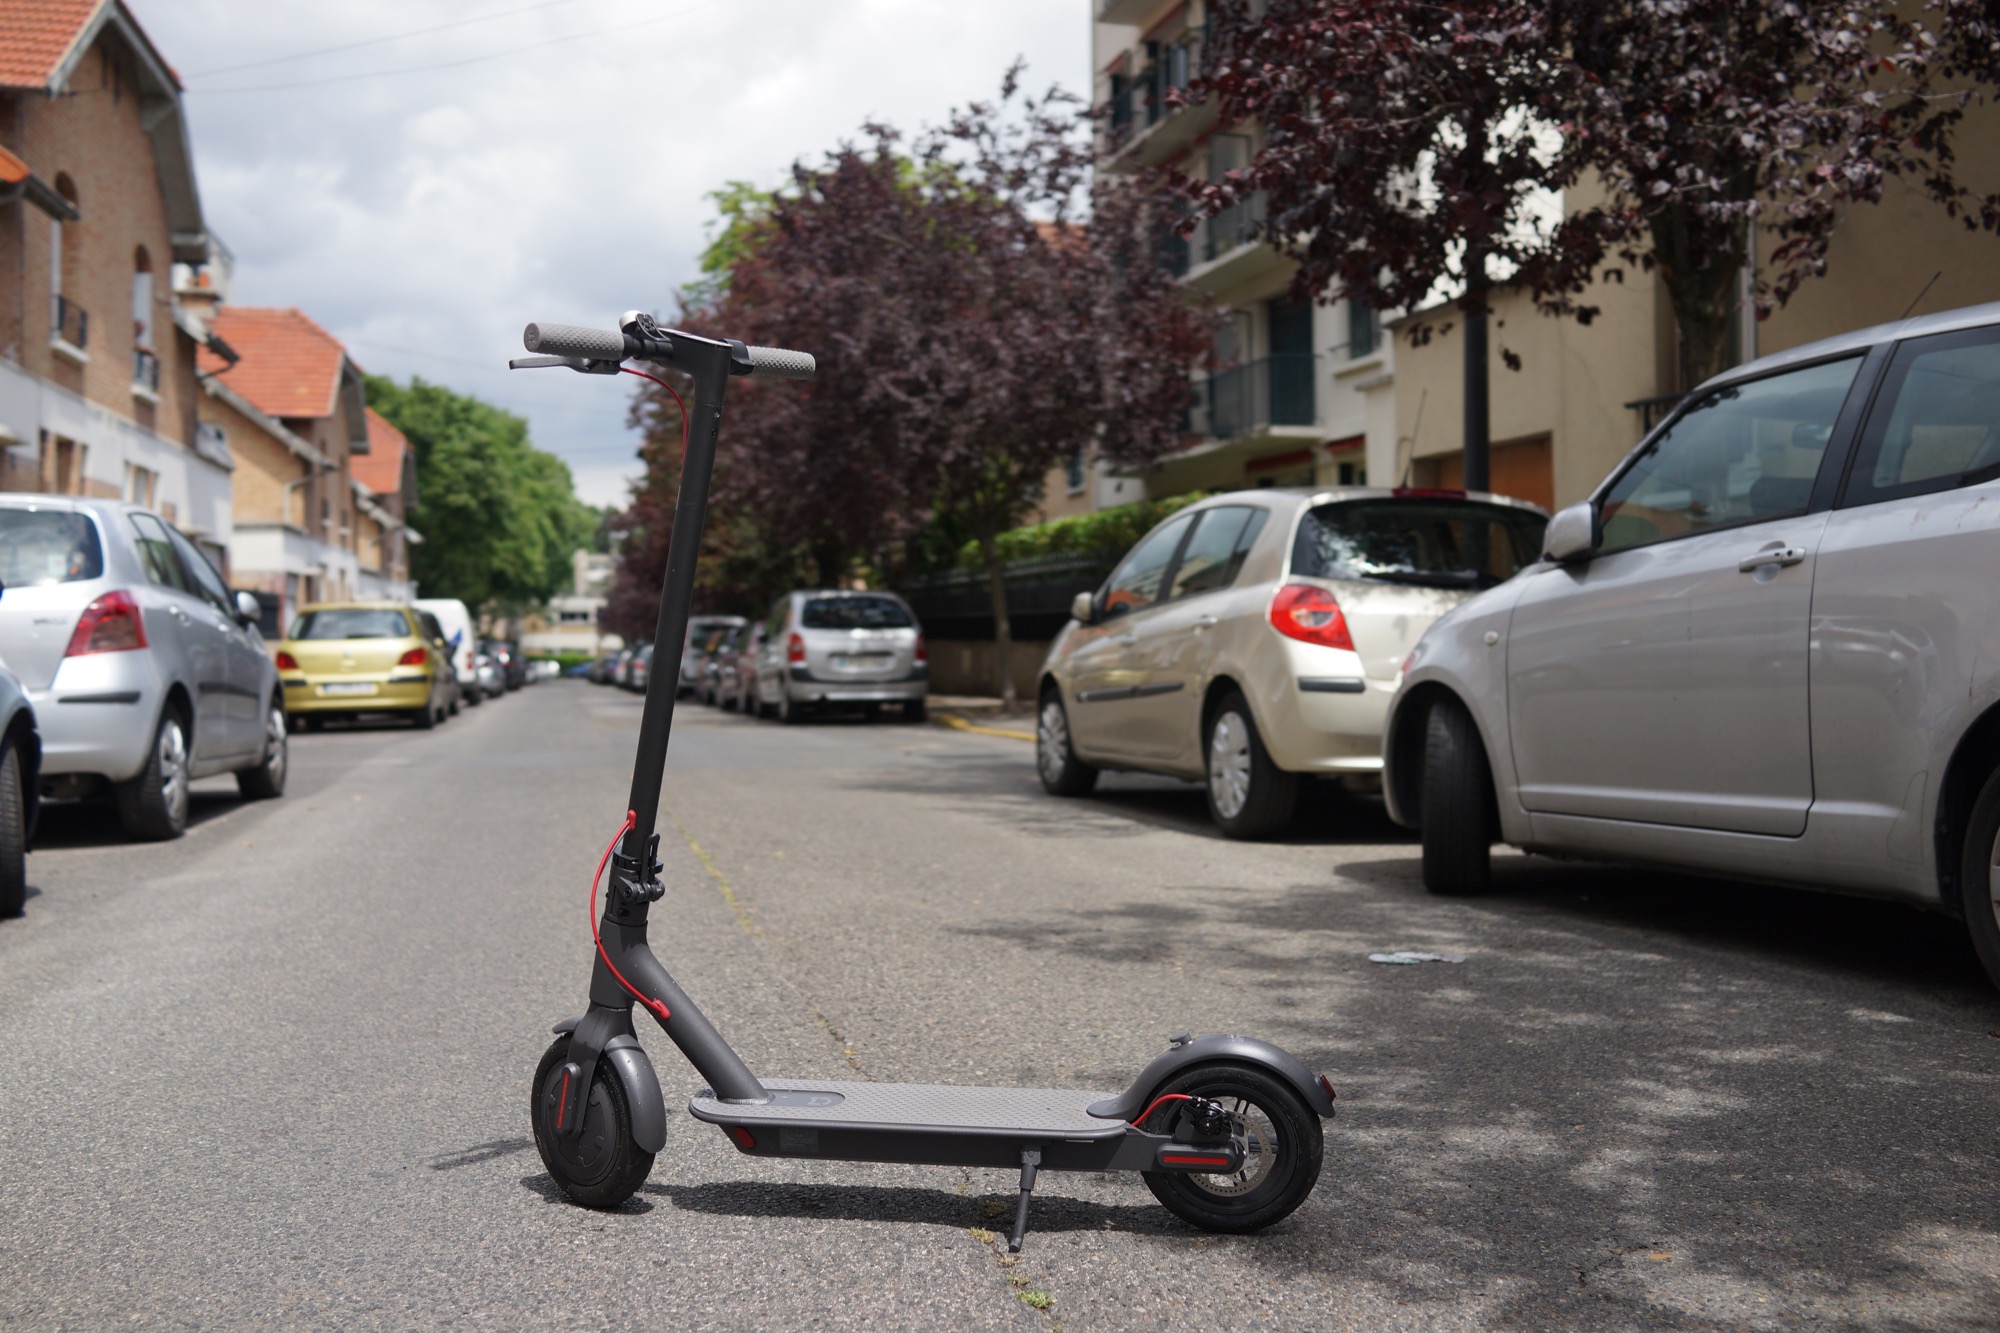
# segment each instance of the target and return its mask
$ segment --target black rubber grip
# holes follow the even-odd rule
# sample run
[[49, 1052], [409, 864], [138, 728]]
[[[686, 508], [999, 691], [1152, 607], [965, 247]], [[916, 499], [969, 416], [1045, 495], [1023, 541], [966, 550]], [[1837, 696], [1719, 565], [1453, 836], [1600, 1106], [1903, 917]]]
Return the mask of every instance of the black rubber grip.
[[746, 349], [753, 366], [752, 375], [775, 378], [798, 379], [811, 379], [817, 371], [814, 357], [807, 353], [785, 349], [751, 346]]
[[528, 323], [523, 332], [523, 346], [530, 352], [561, 356], [575, 356], [598, 360], [623, 360], [626, 355], [626, 338], [621, 332], [572, 325]]

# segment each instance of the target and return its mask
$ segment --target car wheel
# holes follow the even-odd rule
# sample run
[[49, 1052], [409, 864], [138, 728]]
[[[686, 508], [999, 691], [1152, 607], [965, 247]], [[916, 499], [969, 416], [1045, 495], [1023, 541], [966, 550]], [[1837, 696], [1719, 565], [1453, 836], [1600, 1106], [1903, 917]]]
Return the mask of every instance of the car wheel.
[[1960, 875], [1962, 912], [1975, 949], [1992, 982], [2000, 987], [2000, 769], [1989, 778], [1975, 802], [1964, 846]]
[[286, 715], [281, 702], [272, 699], [267, 708], [265, 748], [262, 759], [255, 767], [238, 771], [235, 775], [240, 794], [247, 799], [271, 799], [283, 796], [288, 768], [288, 731]]
[[1058, 691], [1052, 688], [1044, 695], [1037, 720], [1036, 751], [1038, 772], [1043, 786], [1050, 794], [1061, 796], [1085, 796], [1093, 790], [1099, 777], [1099, 769], [1076, 758], [1067, 721], [1066, 711]]
[[25, 903], [25, 856], [28, 845], [26, 815], [19, 752], [13, 744], [7, 744], [0, 752], [0, 918], [18, 917], [23, 914]]
[[808, 706], [802, 702], [793, 700], [788, 690], [781, 690], [776, 710], [778, 719], [784, 725], [798, 725], [808, 718]]
[[1264, 746], [1244, 697], [1234, 691], [1223, 698], [1210, 716], [1205, 742], [1208, 804], [1213, 821], [1227, 837], [1248, 840], [1266, 838], [1281, 831], [1290, 822], [1297, 804], [1299, 786], [1298, 777], [1277, 767]]
[[415, 712], [413, 719], [415, 727], [420, 730], [432, 730], [438, 723], [438, 711], [427, 702], [424, 706]]
[[902, 707], [902, 721], [909, 724], [922, 724], [928, 719], [927, 701], [922, 699], [907, 700]]
[[459, 714], [461, 706], [461, 695], [454, 694], [448, 707], [447, 712], [447, 716], [454, 717]]
[[1490, 849], [1495, 833], [1494, 793], [1488, 760], [1470, 713], [1454, 699], [1434, 704], [1428, 716], [1420, 809], [1423, 882], [1431, 894], [1460, 895], [1483, 893], [1490, 885]]
[[160, 841], [178, 838], [185, 830], [189, 812], [189, 755], [186, 723], [174, 707], [164, 710], [145, 769], [136, 778], [117, 786], [116, 803], [120, 820], [128, 835], [139, 840]]

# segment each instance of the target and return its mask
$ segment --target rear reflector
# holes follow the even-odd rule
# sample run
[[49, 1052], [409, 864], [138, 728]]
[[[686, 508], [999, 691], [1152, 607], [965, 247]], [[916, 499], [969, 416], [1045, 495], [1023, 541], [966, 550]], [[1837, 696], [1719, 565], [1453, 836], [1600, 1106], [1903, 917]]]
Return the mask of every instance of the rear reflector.
[[1321, 1073], [1316, 1080], [1320, 1088], [1325, 1091], [1329, 1099], [1337, 1099], [1337, 1095], [1327, 1076]]
[[101, 653], [144, 649], [148, 647], [140, 609], [130, 594], [123, 590], [113, 590], [100, 596], [89, 604], [80, 617], [64, 654], [69, 657]]
[[754, 1151], [757, 1145], [754, 1135], [746, 1128], [742, 1126], [733, 1126], [728, 1129], [730, 1134], [742, 1150], [747, 1152]]
[[1282, 586], [1274, 596], [1269, 611], [1269, 622], [1283, 635], [1306, 643], [1353, 651], [1354, 645], [1341, 608], [1331, 592], [1317, 585], [1293, 583]]

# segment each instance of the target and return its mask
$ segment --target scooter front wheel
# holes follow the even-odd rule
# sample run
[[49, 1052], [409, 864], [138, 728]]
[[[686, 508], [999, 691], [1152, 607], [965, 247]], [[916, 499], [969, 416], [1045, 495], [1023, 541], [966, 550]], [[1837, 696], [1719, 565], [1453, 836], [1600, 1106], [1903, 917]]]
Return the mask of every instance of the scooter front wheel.
[[593, 1208], [614, 1208], [636, 1193], [649, 1174], [655, 1157], [634, 1143], [631, 1116], [622, 1084], [606, 1063], [600, 1059], [585, 1107], [581, 1132], [572, 1136], [557, 1132], [556, 1121], [564, 1087], [563, 1065], [567, 1062], [570, 1039], [566, 1033], [551, 1044], [536, 1070], [531, 1106], [532, 1132], [543, 1163], [560, 1188], [576, 1203]]
[[[1275, 1075], [1253, 1065], [1228, 1063], [1200, 1066], [1166, 1082], [1154, 1097], [1178, 1093], [1219, 1103], [1232, 1118], [1232, 1133], [1244, 1150], [1243, 1166], [1234, 1174], [1141, 1173], [1149, 1189], [1167, 1209], [1193, 1225], [1213, 1232], [1240, 1233], [1257, 1231], [1286, 1217], [1306, 1199], [1317, 1180], [1324, 1151], [1319, 1118], [1295, 1091]], [[1157, 1109], [1144, 1127], [1158, 1131], [1174, 1122], [1176, 1101]]]

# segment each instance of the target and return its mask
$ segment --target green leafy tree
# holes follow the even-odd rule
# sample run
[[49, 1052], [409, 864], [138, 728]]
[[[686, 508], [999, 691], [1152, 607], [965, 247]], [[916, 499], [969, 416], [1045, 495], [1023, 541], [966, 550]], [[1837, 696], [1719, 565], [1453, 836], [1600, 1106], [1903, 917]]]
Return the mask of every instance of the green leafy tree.
[[577, 499], [567, 465], [530, 444], [526, 420], [480, 400], [413, 377], [408, 385], [372, 375], [367, 382], [367, 401], [409, 438], [417, 460], [419, 502], [407, 518], [425, 540], [412, 549], [412, 575], [425, 595], [459, 598], [477, 613], [514, 614], [543, 603], [570, 584], [572, 552], [595, 544], [600, 515]]

